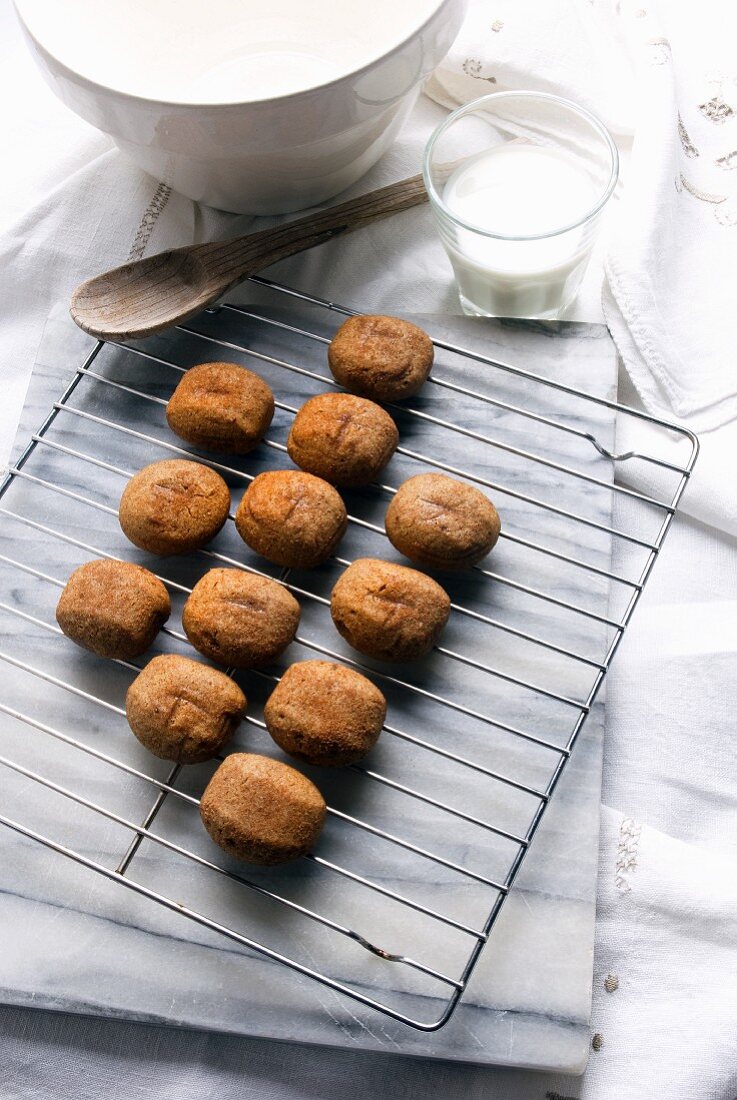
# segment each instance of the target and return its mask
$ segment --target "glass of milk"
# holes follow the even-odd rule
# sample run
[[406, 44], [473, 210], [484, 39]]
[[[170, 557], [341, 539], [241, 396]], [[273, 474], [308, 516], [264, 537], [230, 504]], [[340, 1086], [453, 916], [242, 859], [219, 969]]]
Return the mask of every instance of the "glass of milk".
[[454, 269], [462, 310], [469, 315], [555, 318], [574, 300], [588, 263], [603, 210], [616, 185], [619, 157], [614, 142], [603, 124], [593, 114], [558, 96], [532, 92], [504, 92], [486, 95], [456, 110], [436, 129], [426, 148], [422, 171], [440, 236]]

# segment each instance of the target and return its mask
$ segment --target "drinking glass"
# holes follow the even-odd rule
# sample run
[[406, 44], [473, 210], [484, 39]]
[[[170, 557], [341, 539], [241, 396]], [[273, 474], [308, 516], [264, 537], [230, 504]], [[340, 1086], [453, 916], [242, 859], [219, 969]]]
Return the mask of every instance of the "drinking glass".
[[565, 99], [549, 94], [524, 91], [491, 93], [455, 110], [433, 133], [424, 152], [423, 175], [439, 235], [453, 267], [462, 308], [468, 315], [556, 318], [575, 297], [588, 264], [604, 207], [612, 194], [618, 177], [618, 154], [613, 139], [601, 121], [590, 112]]

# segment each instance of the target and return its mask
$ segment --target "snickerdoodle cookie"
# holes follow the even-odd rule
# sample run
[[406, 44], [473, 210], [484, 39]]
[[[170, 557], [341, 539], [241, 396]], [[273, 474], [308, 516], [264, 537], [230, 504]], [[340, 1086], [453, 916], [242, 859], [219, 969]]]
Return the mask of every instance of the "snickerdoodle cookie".
[[231, 855], [249, 862], [264, 865], [275, 865], [295, 859], [311, 851], [320, 835], [326, 815], [326, 803], [316, 786], [302, 774], [284, 763], [257, 754], [235, 753], [226, 757], [209, 782], [200, 802], [200, 812], [203, 823], [212, 840]]
[[56, 619], [64, 634], [80, 646], [102, 657], [124, 659], [130, 659], [141, 654], [148, 648], [172, 612], [168, 593], [163, 583], [147, 569], [132, 563], [108, 559], [88, 561], [71, 574], [57, 604]]
[[430, 568], [454, 570], [477, 564], [497, 543], [501, 527], [499, 515], [490, 500], [478, 489], [443, 474], [427, 473], [412, 477], [401, 485], [390, 504], [386, 514], [386, 532], [393, 545], [414, 562]]
[[360, 759], [374, 746], [380, 734], [386, 714], [386, 701], [380, 690], [363, 675], [340, 664], [319, 660], [310, 660], [294, 664], [289, 667], [265, 705], [264, 714], [269, 734], [284, 751], [313, 765], [338, 766], [350, 764]]
[[283, 585], [269, 578], [236, 569], [218, 568], [209, 571], [196, 584], [185, 605], [182, 616], [183, 627], [192, 645], [205, 656], [219, 663], [240, 668], [254, 668], [270, 663], [293, 641], [300, 618], [300, 605]]
[[119, 522], [124, 533], [130, 541], [140, 548], [161, 555], [188, 553], [203, 547], [220, 531], [227, 518], [230, 505], [230, 494], [224, 479], [211, 468], [200, 463], [174, 459], [152, 463], [133, 476], [122, 494], [119, 507]]
[[281, 470], [262, 473], [255, 478], [246, 491], [237, 510], [235, 521], [238, 532], [250, 547], [274, 563], [292, 568], [311, 568], [323, 563], [333, 552], [348, 526], [346, 508], [337, 490], [323, 479], [301, 471]]
[[433, 345], [428, 335], [416, 325], [395, 317], [379, 315], [362, 315], [348, 318], [338, 330], [328, 348], [328, 360], [331, 371], [336, 380], [349, 391], [371, 399], [388, 402], [399, 400], [417, 393], [428, 377], [433, 361]]
[[168, 654], [154, 657], [131, 683], [126, 695], [126, 715], [131, 729], [140, 742], [157, 757], [185, 764], [202, 762], [216, 755], [230, 739], [246, 708], [246, 697], [237, 684], [222, 672], [184, 656]]
[[272, 390], [257, 374], [237, 364], [224, 362], [211, 362], [192, 367], [182, 377], [167, 405], [166, 416], [171, 430], [190, 443], [211, 451], [245, 454], [254, 449], [264, 436], [271, 422], [275, 408]]
[[343, 574], [334, 587], [331, 596], [331, 613], [337, 629], [352, 647], [369, 656], [389, 661], [412, 661], [429, 652], [437, 640], [449, 616], [450, 600], [443, 588], [428, 576], [413, 569], [376, 559], [357, 559]]
[[315, 396], [304, 404], [294, 419], [288, 440], [288, 453], [297, 466], [340, 487], [357, 487], [369, 484], [384, 467], [396, 449], [399, 439], [396, 425], [387, 412], [373, 402], [350, 394], [330, 393]]

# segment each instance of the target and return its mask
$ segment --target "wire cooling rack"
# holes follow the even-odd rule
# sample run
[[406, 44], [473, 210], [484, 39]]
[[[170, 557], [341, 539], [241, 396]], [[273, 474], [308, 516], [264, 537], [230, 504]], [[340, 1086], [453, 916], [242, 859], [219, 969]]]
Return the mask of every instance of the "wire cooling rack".
[[[199, 360], [234, 359], [259, 371], [276, 389], [277, 413], [267, 443], [245, 461], [197, 456], [224, 475], [236, 494], [262, 469], [283, 466], [290, 418], [307, 395], [335, 386], [325, 366], [325, 344], [349, 309], [261, 278], [252, 279], [254, 305], [217, 307], [162, 337], [128, 346], [97, 343], [0, 483], [4, 582], [0, 610], [25, 642], [0, 650], [4, 671], [0, 710], [20, 730], [18, 748], [9, 734], [0, 761], [17, 782], [20, 805], [27, 784], [43, 787], [59, 806], [44, 834], [2, 811], [0, 821], [12, 830], [178, 914], [248, 953], [260, 954], [419, 1031], [434, 1031], [451, 1019], [537, 832], [665, 539], [698, 453], [697, 439], [683, 429], [507, 362], [436, 339], [436, 367], [422, 395], [392, 409], [403, 440], [383, 483], [349, 494], [350, 530], [335, 559], [309, 574], [275, 569], [242, 546], [229, 525], [211, 548], [185, 559], [153, 559], [125, 543], [117, 525], [117, 502], [125, 480], [148, 461], [192, 453], [167, 431], [162, 411], [183, 370]], [[304, 612], [290, 660], [324, 656], [359, 668], [386, 692], [390, 710], [378, 753], [351, 769], [312, 775], [329, 798], [328, 824], [316, 852], [287, 867], [266, 871], [235, 864], [212, 847], [198, 824], [197, 799], [215, 765], [166, 767], [146, 754], [126, 730], [123, 692], [140, 667], [132, 662], [101, 662], [59, 637], [52, 609], [71, 568], [94, 556], [123, 557], [149, 565], [169, 586], [176, 618], [195, 580], [214, 564], [276, 575], [298, 596]], [[360, 658], [346, 647], [329, 624], [329, 592], [340, 570], [360, 555], [397, 557], [383, 535], [382, 513], [400, 481], [421, 469], [441, 470], [480, 486], [497, 502], [503, 519], [502, 538], [492, 556], [466, 576], [440, 578], [453, 598], [452, 622], [430, 659], [401, 669]], [[265, 735], [260, 709], [280, 671], [238, 674], [251, 703], [239, 747], [279, 754]], [[653, 453], [615, 453], [614, 414], [667, 429]], [[658, 492], [646, 493], [613, 481], [614, 467], [653, 472]], [[173, 624], [163, 630], [159, 648], [187, 652], [185, 635]], [[613, 525], [613, 498], [625, 502], [626, 527]]]

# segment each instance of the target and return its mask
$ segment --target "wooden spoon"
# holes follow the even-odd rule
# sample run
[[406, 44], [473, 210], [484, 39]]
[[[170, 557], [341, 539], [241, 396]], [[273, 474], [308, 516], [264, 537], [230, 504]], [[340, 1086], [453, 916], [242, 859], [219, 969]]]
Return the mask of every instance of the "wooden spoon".
[[151, 336], [187, 319], [213, 303], [237, 283], [280, 260], [428, 200], [420, 175], [390, 185], [316, 214], [279, 226], [232, 239], [174, 249], [122, 265], [81, 284], [72, 294], [70, 311], [73, 319], [83, 330], [100, 339], [123, 341]]

